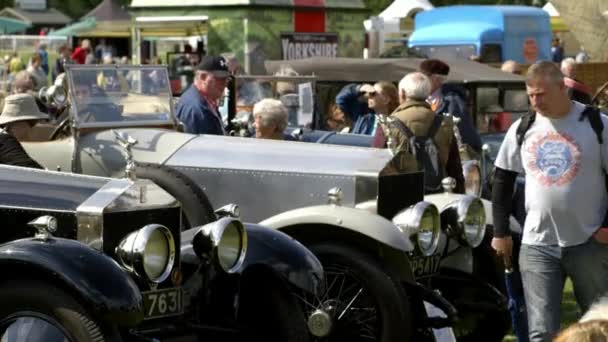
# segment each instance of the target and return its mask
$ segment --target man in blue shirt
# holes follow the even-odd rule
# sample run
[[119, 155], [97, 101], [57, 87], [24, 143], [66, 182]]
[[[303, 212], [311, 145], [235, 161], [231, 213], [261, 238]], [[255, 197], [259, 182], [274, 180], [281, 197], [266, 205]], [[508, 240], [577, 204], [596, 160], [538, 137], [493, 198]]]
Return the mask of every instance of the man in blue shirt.
[[224, 92], [230, 74], [228, 68], [228, 63], [223, 57], [213, 56], [205, 56], [196, 68], [193, 83], [181, 96], [177, 105], [176, 116], [185, 125], [185, 132], [195, 134], [205, 134], [224, 135], [225, 133], [221, 117], [218, 110], [218, 103]]

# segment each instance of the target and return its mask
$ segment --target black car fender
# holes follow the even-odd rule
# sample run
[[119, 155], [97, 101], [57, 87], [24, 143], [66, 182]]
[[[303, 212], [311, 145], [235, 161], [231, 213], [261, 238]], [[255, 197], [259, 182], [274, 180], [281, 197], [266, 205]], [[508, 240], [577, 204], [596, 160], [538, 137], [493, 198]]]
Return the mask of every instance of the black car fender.
[[256, 266], [266, 266], [293, 285], [303, 290], [313, 293], [317, 292], [323, 279], [323, 269], [320, 262], [313, 253], [300, 243], [286, 234], [260, 225], [249, 223], [244, 223], [248, 236], [248, 248], [244, 262], [240, 272], [243, 273], [249, 268]]
[[84, 305], [91, 313], [102, 320], [126, 327], [134, 326], [143, 320], [143, 300], [139, 289], [130, 276], [111, 258], [77, 241], [60, 238], [39, 239], [35, 238], [27, 238], [6, 243], [0, 246], [0, 266], [5, 274], [10, 275], [12, 279], [20, 276], [27, 280], [42, 281], [50, 281], [65, 289]]
[[[244, 260], [240, 268], [236, 269], [233, 274], [240, 276], [246, 273], [256, 274], [260, 269], [269, 270], [290, 284], [309, 293], [316, 293], [323, 279], [323, 268], [318, 259], [304, 246], [286, 234], [260, 225], [249, 223], [243, 223], [247, 234], [247, 248]], [[201, 262], [192, 247], [192, 238], [200, 226], [182, 232], [181, 241], [181, 256], [182, 264], [197, 264]]]

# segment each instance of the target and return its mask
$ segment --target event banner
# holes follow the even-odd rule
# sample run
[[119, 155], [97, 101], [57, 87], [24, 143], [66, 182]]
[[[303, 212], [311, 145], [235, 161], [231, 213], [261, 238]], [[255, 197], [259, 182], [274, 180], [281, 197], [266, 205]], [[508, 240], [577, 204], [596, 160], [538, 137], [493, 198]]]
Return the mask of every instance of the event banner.
[[308, 33], [292, 32], [290, 33], [281, 33], [281, 58], [284, 60], [290, 60], [307, 58], [312, 57], [337, 57], [338, 51], [338, 33]]

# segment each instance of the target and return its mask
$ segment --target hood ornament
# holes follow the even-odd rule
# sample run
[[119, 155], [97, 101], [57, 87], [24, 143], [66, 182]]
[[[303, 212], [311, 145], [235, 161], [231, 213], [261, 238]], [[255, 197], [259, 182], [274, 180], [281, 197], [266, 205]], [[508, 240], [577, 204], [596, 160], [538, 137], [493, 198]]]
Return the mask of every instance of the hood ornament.
[[136, 168], [131, 149], [135, 145], [139, 142], [125, 132], [119, 132], [115, 130], [112, 130], [118, 143], [123, 149], [126, 161], [126, 165], [125, 172], [126, 176], [131, 180], [136, 180]]
[[53, 216], [45, 215], [46, 216], [41, 216], [29, 222], [28, 225], [34, 227], [37, 231], [35, 238], [43, 240], [47, 240], [52, 238], [52, 233], [56, 232], [58, 227], [57, 223], [57, 219]]
[[340, 206], [343, 198], [344, 197], [342, 189], [338, 187], [333, 187], [335, 188], [331, 188], [328, 192], [328, 204]]
[[398, 153], [397, 148], [397, 142], [394, 138], [389, 129], [394, 126], [394, 122], [398, 119], [389, 115], [377, 114], [376, 119], [384, 134], [385, 140], [386, 138], [386, 143], [387, 147], [394, 157]]

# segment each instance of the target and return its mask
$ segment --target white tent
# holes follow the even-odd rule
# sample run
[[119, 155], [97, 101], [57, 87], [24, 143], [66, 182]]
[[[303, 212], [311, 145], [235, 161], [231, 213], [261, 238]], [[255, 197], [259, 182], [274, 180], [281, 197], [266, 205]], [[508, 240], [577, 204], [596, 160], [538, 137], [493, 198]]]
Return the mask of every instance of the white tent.
[[553, 5], [549, 2], [548, 1], [544, 7], [543, 5], [543, 10], [547, 12], [551, 17], [558, 17], [559, 15], [559, 13]]
[[396, 0], [383, 11], [379, 15], [379, 17], [382, 17], [385, 21], [389, 19], [397, 19], [407, 17], [412, 17], [416, 13], [425, 10], [429, 10], [435, 7], [427, 0]]
[[364, 21], [364, 27], [367, 32], [377, 32], [378, 46], [377, 44], [378, 51], [383, 51], [385, 47], [385, 40], [397, 36], [401, 36], [401, 30], [400, 21], [404, 18], [409, 18], [410, 22], [416, 13], [434, 8], [432, 4], [427, 0], [395, 0], [377, 16]]

